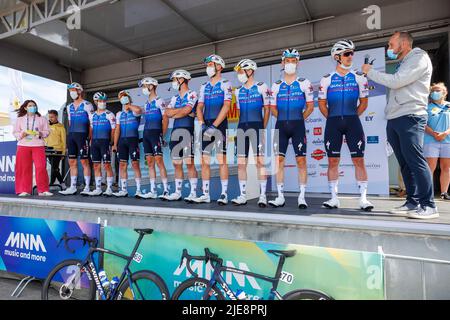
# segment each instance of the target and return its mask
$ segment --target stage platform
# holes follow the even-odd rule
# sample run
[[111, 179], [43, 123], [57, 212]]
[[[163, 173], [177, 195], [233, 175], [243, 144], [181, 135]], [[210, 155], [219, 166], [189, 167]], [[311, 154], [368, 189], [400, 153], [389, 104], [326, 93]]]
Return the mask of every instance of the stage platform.
[[[450, 203], [437, 199], [440, 218], [432, 220], [416, 220], [388, 213], [390, 209], [403, 203], [405, 199], [374, 197], [368, 199], [376, 206], [372, 212], [365, 212], [357, 209], [358, 197], [341, 196], [341, 208], [332, 210], [321, 208], [321, 203], [327, 199], [323, 196], [307, 196], [308, 210], [297, 209], [297, 194], [286, 195], [286, 206], [281, 208], [260, 208], [256, 205], [257, 200], [250, 200], [246, 206], [235, 206], [231, 204], [220, 206], [216, 203], [204, 204], [190, 204], [183, 201], [169, 202], [159, 200], [146, 200], [131, 198], [64, 196], [19, 198], [15, 196], [0, 196], [0, 215], [94, 222], [100, 221], [109, 225], [127, 227], [149, 227], [162, 231], [193, 235], [242, 240], [254, 240], [281, 243], [288, 243], [367, 251], [382, 251], [389, 255], [397, 255], [450, 261]], [[450, 265], [394, 258], [386, 260], [387, 298], [420, 299], [425, 291], [428, 299], [432, 297], [450, 299]], [[271, 200], [275, 195], [268, 195]]]

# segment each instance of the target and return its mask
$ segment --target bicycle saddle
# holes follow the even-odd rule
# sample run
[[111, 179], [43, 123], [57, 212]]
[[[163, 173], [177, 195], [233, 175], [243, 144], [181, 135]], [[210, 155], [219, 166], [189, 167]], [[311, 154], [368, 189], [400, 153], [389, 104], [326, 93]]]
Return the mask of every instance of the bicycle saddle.
[[292, 257], [296, 255], [296, 250], [268, 250], [268, 252], [277, 256]]
[[140, 234], [148, 235], [146, 234], [152, 234], [154, 230], [152, 229], [134, 229], [134, 231]]

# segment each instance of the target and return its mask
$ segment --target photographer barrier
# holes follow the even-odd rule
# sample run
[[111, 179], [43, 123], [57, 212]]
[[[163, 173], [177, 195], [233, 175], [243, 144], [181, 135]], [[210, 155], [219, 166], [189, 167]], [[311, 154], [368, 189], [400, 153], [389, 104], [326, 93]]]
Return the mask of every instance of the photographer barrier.
[[[384, 299], [384, 268], [383, 255], [376, 253], [308, 246], [291, 244], [286, 245], [262, 242], [243, 241], [191, 236], [155, 231], [152, 235], [144, 239], [138, 249], [131, 267], [132, 272], [139, 269], [150, 269], [159, 274], [165, 281], [171, 294], [180, 283], [191, 277], [184, 261], [180, 266], [182, 252], [186, 247], [191, 255], [202, 255], [206, 247], [224, 259], [224, 265], [236, 268], [270, 276], [274, 276], [278, 261], [277, 257], [266, 251], [270, 249], [283, 250], [297, 250], [296, 255], [286, 260], [278, 289], [281, 295], [294, 289], [303, 288], [322, 291], [335, 299]], [[267, 299], [267, 294], [270, 289], [270, 284], [242, 274], [225, 272], [223, 276], [230, 288], [235, 291], [240, 290], [244, 291], [249, 300]], [[132, 229], [113, 227], [104, 227], [104, 238], [105, 248], [128, 254], [138, 236]], [[111, 256], [104, 256], [104, 266], [109, 278], [119, 275], [123, 267], [123, 261]], [[201, 277], [211, 279], [212, 265], [203, 261], [193, 261], [190, 268]]]

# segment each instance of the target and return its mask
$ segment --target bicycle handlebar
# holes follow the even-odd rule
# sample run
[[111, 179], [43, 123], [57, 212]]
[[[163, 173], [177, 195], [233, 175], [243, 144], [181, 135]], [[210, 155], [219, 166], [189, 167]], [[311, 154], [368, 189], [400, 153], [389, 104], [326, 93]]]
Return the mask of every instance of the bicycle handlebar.
[[201, 260], [206, 261], [207, 264], [209, 261], [213, 261], [220, 265], [222, 265], [223, 261], [217, 254], [212, 253], [209, 249], [210, 248], [205, 248], [205, 255], [203, 256], [193, 256], [189, 254], [187, 249], [183, 249], [182, 258], [181, 256], [180, 264], [180, 268], [185, 258], [186, 260], [186, 266], [190, 274], [194, 276], [194, 277], [198, 277], [198, 274], [193, 271], [190, 265], [190, 261], [193, 260]]
[[63, 240], [65, 249], [71, 253], [75, 253], [75, 250], [70, 248], [68, 244], [70, 242], [68, 241], [76, 240], [83, 241], [83, 248], [87, 242], [90, 247], [94, 247], [98, 245], [98, 240], [95, 238], [91, 238], [85, 234], [84, 233], [81, 237], [77, 236], [72, 237], [68, 237], [67, 232], [65, 232], [59, 241], [57, 247], [59, 247]]

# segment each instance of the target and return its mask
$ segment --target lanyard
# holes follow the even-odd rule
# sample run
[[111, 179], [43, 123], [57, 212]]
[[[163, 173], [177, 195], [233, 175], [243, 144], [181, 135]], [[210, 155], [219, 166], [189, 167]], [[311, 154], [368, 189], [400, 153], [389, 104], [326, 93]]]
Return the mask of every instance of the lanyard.
[[438, 124], [440, 124], [442, 118], [441, 115], [442, 113], [449, 109], [449, 106], [448, 105], [444, 105], [442, 108], [439, 104], [436, 104], [435, 102], [431, 102], [439, 108], [441, 109], [438, 114], [435, 115], [439, 115], [438, 122], [437, 120], [436, 126], [436, 128]]
[[[34, 115], [33, 118], [32, 126], [31, 129], [34, 130], [35, 121], [36, 115]], [[27, 132], [29, 129], [29, 124], [28, 113], [27, 116]]]

